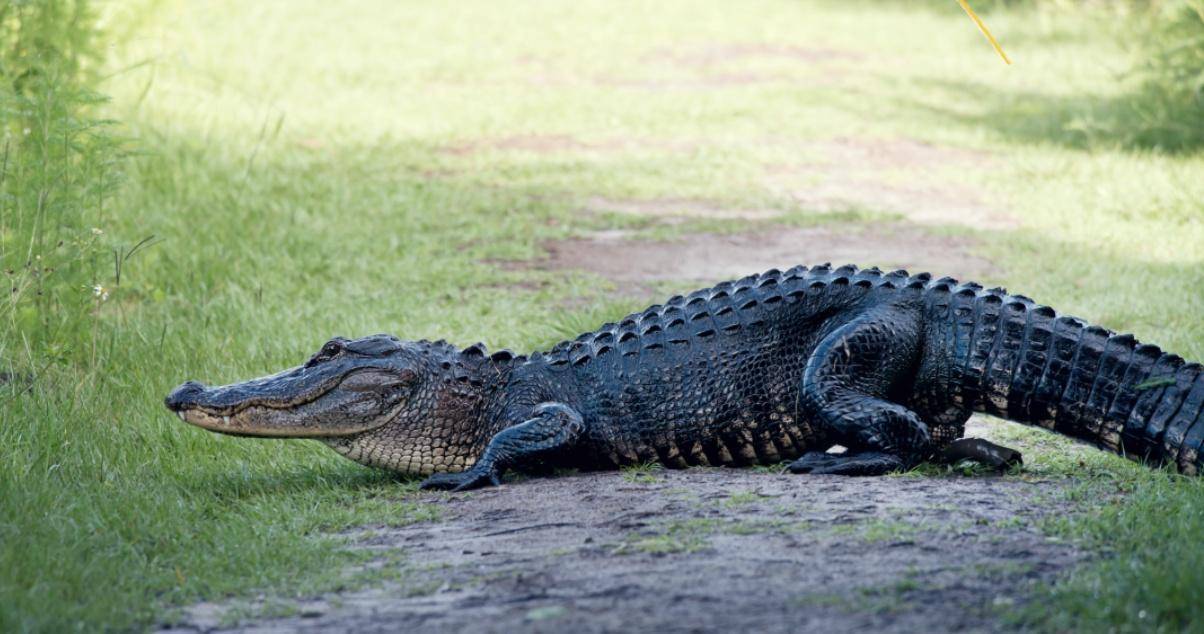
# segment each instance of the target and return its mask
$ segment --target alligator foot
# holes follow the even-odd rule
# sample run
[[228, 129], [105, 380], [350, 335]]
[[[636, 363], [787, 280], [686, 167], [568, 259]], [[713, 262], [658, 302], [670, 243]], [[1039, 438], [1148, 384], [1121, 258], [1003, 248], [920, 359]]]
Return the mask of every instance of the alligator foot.
[[947, 464], [955, 464], [962, 460], [971, 460], [998, 471], [1004, 471], [1014, 466], [1023, 464], [1022, 456], [1019, 451], [998, 445], [979, 438], [964, 438], [953, 442], [938, 454], [935, 461]]
[[466, 471], [458, 473], [438, 473], [429, 477], [420, 484], [420, 489], [427, 490], [446, 490], [456, 492], [491, 486], [498, 486], [502, 483], [497, 471], [472, 468]]
[[790, 472], [798, 474], [824, 474], [858, 476], [876, 476], [900, 470], [905, 467], [903, 460], [897, 456], [885, 453], [868, 451], [851, 454], [832, 454], [821, 452], [809, 452], [786, 467]]

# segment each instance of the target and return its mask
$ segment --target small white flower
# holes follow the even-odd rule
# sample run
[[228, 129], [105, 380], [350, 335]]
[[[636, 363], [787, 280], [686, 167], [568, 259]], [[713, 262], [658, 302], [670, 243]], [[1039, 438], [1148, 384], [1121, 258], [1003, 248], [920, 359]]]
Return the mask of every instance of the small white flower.
[[109, 294], [109, 290], [105, 288], [101, 285], [97, 284], [92, 289], [95, 297], [98, 297], [100, 301], [107, 301]]
[[27, 136], [31, 134], [31, 129], [27, 127], [23, 129], [23, 134]]
[[91, 229], [91, 231], [94, 236], [99, 236], [103, 235], [104, 231], [99, 228], [95, 228], [95, 227]]

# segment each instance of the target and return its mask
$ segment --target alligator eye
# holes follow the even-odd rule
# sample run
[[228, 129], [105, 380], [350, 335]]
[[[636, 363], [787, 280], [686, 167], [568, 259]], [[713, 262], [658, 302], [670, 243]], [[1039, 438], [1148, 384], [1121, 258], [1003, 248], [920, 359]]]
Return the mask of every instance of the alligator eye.
[[320, 363], [331, 359], [341, 353], [344, 347], [343, 342], [338, 340], [331, 340], [324, 345], [305, 365], [305, 367], [312, 367]]

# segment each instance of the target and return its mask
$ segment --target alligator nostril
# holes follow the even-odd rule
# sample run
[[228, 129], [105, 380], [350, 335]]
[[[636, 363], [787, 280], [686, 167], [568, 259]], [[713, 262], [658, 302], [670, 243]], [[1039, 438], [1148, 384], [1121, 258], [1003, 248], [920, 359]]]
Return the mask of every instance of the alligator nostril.
[[195, 381], [188, 381], [175, 388], [165, 399], [165, 406], [174, 411], [178, 411], [196, 405], [197, 398], [204, 392], [204, 385]]

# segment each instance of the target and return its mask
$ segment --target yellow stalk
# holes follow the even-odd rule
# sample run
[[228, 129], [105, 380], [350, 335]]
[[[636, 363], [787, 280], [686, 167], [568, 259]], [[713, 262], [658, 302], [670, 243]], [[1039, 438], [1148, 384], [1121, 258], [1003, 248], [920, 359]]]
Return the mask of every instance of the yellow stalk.
[[974, 22], [993, 47], [997, 53], [1006, 64], [1010, 65], [1011, 61], [1005, 53], [995, 38], [991, 33], [985, 24], [972, 9], [969, 5], [966, 0], [957, 0], [960, 5], [967, 14]]

